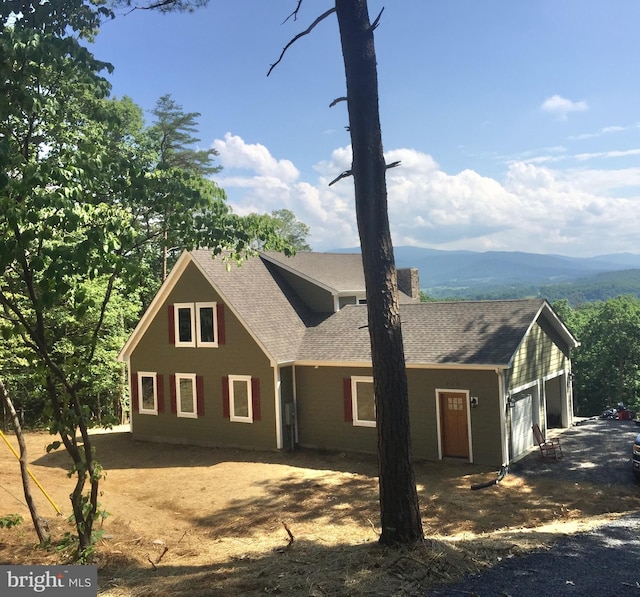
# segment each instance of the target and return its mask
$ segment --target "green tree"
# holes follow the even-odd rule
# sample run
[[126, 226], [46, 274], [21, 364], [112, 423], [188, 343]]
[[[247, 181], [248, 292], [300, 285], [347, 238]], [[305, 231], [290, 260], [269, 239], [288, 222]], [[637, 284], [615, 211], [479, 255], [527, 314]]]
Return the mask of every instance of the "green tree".
[[[225, 192], [207, 177], [220, 171], [222, 167], [213, 165], [213, 160], [217, 153], [216, 149], [198, 149], [194, 147], [201, 140], [197, 137], [199, 112], [184, 112], [183, 108], [172, 99], [169, 93], [159, 98], [152, 112], [154, 120], [148, 131], [152, 148], [157, 154], [156, 174], [154, 178], [156, 193], [156, 210], [161, 212], [156, 224], [161, 227], [160, 241], [162, 248], [161, 271], [160, 278], [163, 282], [168, 274], [170, 253], [174, 259], [182, 247], [184, 234], [180, 227], [184, 219], [192, 217], [195, 210], [202, 212], [212, 208], [215, 201], [226, 199]], [[195, 204], [189, 205], [189, 199], [195, 200]]]
[[[98, 501], [101, 473], [88, 430], [101, 388], [95, 377], [103, 373], [118, 334], [109, 336], [108, 328], [127, 317], [114, 306], [119, 293], [127, 297], [140, 283], [140, 259], [159, 234], [150, 224], [163, 213], [156, 202], [159, 173], [143, 127], [139, 109], [129, 99], [109, 100], [109, 85], [100, 74], [108, 65], [95, 59], [81, 42], [94, 36], [101, 18], [110, 14], [104, 8], [81, 0], [50, 1], [10, 0], [0, 5], [0, 79], [3, 83], [0, 98], [0, 308], [4, 334], [11, 333], [35, 361], [34, 376], [43, 382], [51, 433], [61, 438], [50, 445], [53, 450], [63, 444], [71, 458], [76, 483], [70, 498], [78, 541], [76, 558], [89, 558], [94, 548], [93, 522], [100, 516]], [[176, 214], [188, 203], [194, 215], [177, 225], [184, 247], [207, 246], [217, 255], [227, 250], [238, 259], [258, 242], [276, 248], [285, 248], [268, 217], [237, 217], [222, 201], [210, 202], [211, 185], [194, 183], [188, 172], [182, 172], [176, 183], [188, 196], [176, 205]]]
[[275, 226], [277, 233], [285, 239], [295, 251], [310, 251], [312, 250], [306, 239], [310, 232], [309, 226], [298, 220], [292, 211], [283, 208], [283, 209], [272, 211], [271, 216], [275, 221]]
[[[383, 544], [410, 543], [423, 539], [423, 534], [412, 462], [408, 400], [408, 388], [398, 301], [397, 275], [388, 219], [386, 169], [398, 164], [387, 165], [384, 160], [379, 112], [376, 58], [373, 35], [380, 17], [370, 23], [367, 0], [335, 0], [334, 6], [320, 15], [308, 29], [289, 42], [269, 72], [277, 65], [294, 41], [311, 32], [317, 24], [333, 14], [337, 15], [346, 79], [347, 95], [334, 101], [333, 105], [343, 100], [347, 103], [353, 160], [351, 169], [338, 177], [333, 182], [350, 176], [354, 178], [356, 214], [361, 244], [368, 309], [368, 328], [370, 336], [377, 418], [380, 497], [382, 533], [380, 539]], [[161, 0], [144, 7], [165, 10], [194, 8], [197, 3], [186, 0]], [[296, 8], [290, 16], [297, 17], [303, 0], [297, 0]], [[114, 0], [120, 4], [135, 5], [135, 0]], [[203, 0], [196, 5], [206, 4]]]
[[635, 410], [640, 407], [640, 299], [626, 295], [599, 303], [595, 303], [578, 309], [574, 320], [580, 328], [578, 335], [581, 345], [575, 352], [574, 367], [578, 409], [580, 414], [589, 415], [597, 414], [609, 406], [622, 402]]

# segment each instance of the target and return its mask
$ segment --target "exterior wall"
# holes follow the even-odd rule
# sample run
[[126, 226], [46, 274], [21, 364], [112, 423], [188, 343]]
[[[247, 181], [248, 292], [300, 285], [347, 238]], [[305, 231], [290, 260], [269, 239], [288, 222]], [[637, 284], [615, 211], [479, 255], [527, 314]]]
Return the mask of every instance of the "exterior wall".
[[508, 389], [519, 387], [535, 380], [539, 380], [547, 374], [560, 371], [568, 367], [569, 363], [568, 358], [540, 325], [536, 323], [525, 338], [514, 359], [508, 385]]
[[372, 376], [372, 368], [340, 367], [321, 367], [296, 366], [296, 382], [298, 437], [300, 446], [320, 449], [341, 450], [376, 453], [377, 437], [376, 428], [354, 426], [351, 421], [345, 421], [344, 404], [343, 379], [353, 376]]
[[[221, 301], [194, 264], [189, 264], [181, 278], [160, 309], [132, 354], [130, 361], [130, 372], [155, 372], [163, 376], [164, 411], [155, 415], [132, 413], [134, 439], [216, 446], [220, 445], [259, 449], [276, 449], [274, 374], [267, 357], [226, 305], [224, 309], [224, 326], [225, 342], [216, 348], [189, 348], [172, 346], [169, 340], [168, 306], [175, 303]], [[260, 419], [250, 423], [232, 422], [223, 415], [222, 377], [229, 375], [248, 375], [260, 381]], [[204, 400], [204, 415], [194, 418], [181, 418], [170, 411], [170, 375], [177, 373], [194, 373], [203, 377]]]
[[[408, 376], [413, 455], [417, 459], [435, 460], [439, 459], [439, 442], [437, 414], [437, 389], [447, 388], [452, 390], [469, 391], [470, 396], [478, 397], [478, 406], [468, 410], [471, 422], [473, 462], [499, 466], [502, 462], [502, 450], [500, 426], [498, 377], [494, 371], [440, 370], [409, 368]], [[337, 367], [296, 367], [297, 408], [300, 445], [306, 447], [376, 453], [377, 433], [375, 428], [354, 426], [351, 421], [345, 420], [344, 405], [343, 379], [353, 376], [372, 376], [371, 368]]]
[[[570, 370], [570, 359], [554, 340], [552, 335], [541, 320], [542, 325], [535, 323], [515, 356], [507, 385], [507, 392], [534, 382], [539, 384], [541, 396], [543, 396], [544, 378], [556, 373]], [[539, 412], [533, 416], [532, 421], [536, 420], [541, 422], [540, 427], [544, 432], [546, 425], [546, 406], [544, 400], [540, 399], [537, 404]], [[553, 409], [554, 413], [560, 414], [563, 410], [559, 402], [560, 398], [556, 395]], [[567, 399], [566, 392], [561, 398]], [[564, 410], [571, 410], [568, 405]]]
[[331, 293], [308, 281], [292, 273], [273, 265], [269, 265], [270, 268], [276, 268], [279, 275], [289, 284], [305, 303], [314, 311], [320, 313], [334, 313], [334, 300]]

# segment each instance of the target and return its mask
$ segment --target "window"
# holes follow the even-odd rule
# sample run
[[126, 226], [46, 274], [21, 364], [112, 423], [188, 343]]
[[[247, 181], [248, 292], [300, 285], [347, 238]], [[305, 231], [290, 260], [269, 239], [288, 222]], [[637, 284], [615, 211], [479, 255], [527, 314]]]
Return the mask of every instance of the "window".
[[230, 375], [228, 379], [229, 381], [229, 398], [230, 420], [233, 422], [238, 422], [253, 423], [253, 406], [251, 377], [242, 375]]
[[195, 324], [194, 317], [194, 305], [188, 303], [174, 304], [175, 314], [174, 313], [175, 328], [175, 345], [178, 347], [196, 347], [194, 333]]
[[[144, 372], [137, 373], [137, 395], [138, 413], [145, 414], [158, 415], [158, 389], [156, 373]], [[134, 400], [137, 398], [134, 395]]]
[[176, 409], [178, 417], [197, 418], [198, 414], [197, 409], [197, 399], [196, 374], [175, 374]]
[[177, 303], [172, 306], [170, 317], [173, 317], [173, 327], [170, 323], [170, 333], [176, 347], [217, 347], [221, 342], [219, 326], [223, 323], [221, 315], [222, 305], [218, 305], [214, 302], [199, 302], [197, 303]]
[[373, 377], [351, 377], [351, 393], [352, 403], [353, 425], [356, 426], [375, 427], [376, 423], [375, 398], [374, 399]]

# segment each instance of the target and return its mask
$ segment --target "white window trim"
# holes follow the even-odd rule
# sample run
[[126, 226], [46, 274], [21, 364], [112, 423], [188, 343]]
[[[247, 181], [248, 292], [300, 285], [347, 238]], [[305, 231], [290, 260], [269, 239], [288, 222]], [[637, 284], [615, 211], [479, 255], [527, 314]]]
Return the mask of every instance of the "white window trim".
[[[369, 376], [352, 376], [351, 379], [352, 412], [353, 426], [376, 427], [376, 421], [374, 420], [359, 419], [358, 416], [357, 389], [357, 383], [369, 383], [373, 384], [373, 377]], [[374, 400], [374, 411], [375, 409], [375, 398]]]
[[[197, 407], [197, 393], [196, 374], [186, 373], [176, 373], [175, 377], [176, 412], [178, 417], [189, 418], [198, 418]], [[180, 383], [181, 379], [187, 379], [191, 380], [193, 389], [193, 412], [188, 412], [190, 411], [183, 412], [181, 406]]]
[[[176, 303], [173, 305], [174, 309], [174, 319], [175, 341], [175, 347], [196, 347], [196, 342], [197, 332], [195, 322], [194, 303]], [[179, 310], [181, 309], [189, 309], [190, 315], [190, 322], [192, 334], [192, 340], [187, 342], [180, 341], [180, 327]]]
[[[199, 347], [218, 348], [218, 335], [217, 306], [217, 302], [195, 302], [196, 326], [196, 331], [195, 335], [197, 346]], [[200, 309], [203, 308], [212, 308], [213, 314], [213, 319], [212, 321], [214, 342], [209, 342], [203, 341], [201, 337], [201, 332]]]
[[[229, 391], [229, 404], [230, 422], [253, 423], [252, 385], [251, 380], [251, 376], [243, 375], [228, 375]], [[247, 386], [248, 416], [238, 416], [234, 415], [235, 409], [234, 382], [245, 382]]]
[[[157, 372], [137, 372], [138, 398], [138, 410], [139, 414], [150, 415], [157, 415], [158, 411]], [[153, 393], [154, 405], [153, 409], [148, 409], [144, 408], [143, 393], [143, 377], [150, 377], [153, 381]]]

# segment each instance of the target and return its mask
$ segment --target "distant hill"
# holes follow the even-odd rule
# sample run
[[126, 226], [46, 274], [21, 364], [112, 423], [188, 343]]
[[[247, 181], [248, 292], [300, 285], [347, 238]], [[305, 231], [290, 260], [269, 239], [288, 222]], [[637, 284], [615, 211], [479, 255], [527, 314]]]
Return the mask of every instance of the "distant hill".
[[[525, 296], [544, 296], [552, 300], [569, 297], [572, 303], [600, 300], [626, 293], [640, 295], [640, 254], [623, 253], [584, 258], [576, 258], [558, 255], [495, 251], [483, 252], [461, 251], [446, 251], [403, 246], [394, 248], [397, 267], [415, 267], [419, 269], [421, 290], [435, 298], [453, 297], [464, 298], [517, 298]], [[360, 248], [346, 248], [334, 252], [359, 252]]]

